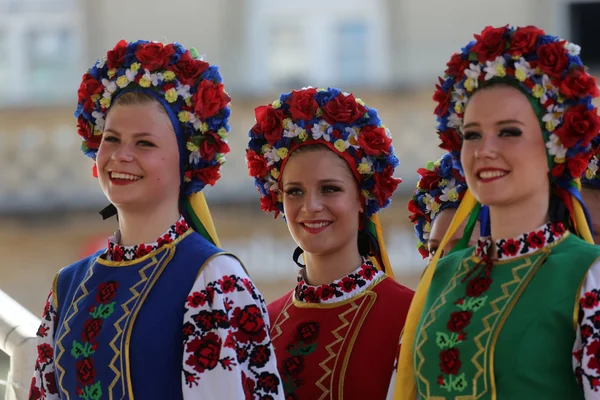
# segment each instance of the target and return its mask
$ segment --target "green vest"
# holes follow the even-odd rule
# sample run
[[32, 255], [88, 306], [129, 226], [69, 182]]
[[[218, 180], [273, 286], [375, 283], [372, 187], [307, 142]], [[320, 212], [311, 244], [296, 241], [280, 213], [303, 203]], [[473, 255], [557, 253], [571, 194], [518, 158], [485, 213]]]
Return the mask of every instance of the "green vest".
[[572, 369], [572, 350], [575, 340], [580, 287], [590, 266], [600, 258], [600, 246], [590, 245], [577, 237], [566, 233], [561, 239], [531, 254], [495, 263], [487, 281], [484, 275], [484, 264], [468, 278], [463, 279], [480, 261], [471, 248], [450, 255], [442, 259], [437, 266], [417, 332], [414, 356], [418, 393], [424, 399], [474, 399], [558, 399], [583, 399], [583, 392], [577, 382]]

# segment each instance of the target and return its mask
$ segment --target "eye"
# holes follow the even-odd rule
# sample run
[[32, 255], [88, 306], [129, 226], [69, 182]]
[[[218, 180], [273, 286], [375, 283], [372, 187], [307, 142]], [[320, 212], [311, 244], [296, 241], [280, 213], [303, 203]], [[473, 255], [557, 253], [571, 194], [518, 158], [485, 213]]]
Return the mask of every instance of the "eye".
[[284, 194], [288, 196], [298, 196], [302, 194], [302, 192], [299, 188], [291, 187], [293, 188], [289, 188], [285, 189]]
[[469, 140], [473, 140], [481, 138], [481, 134], [477, 132], [473, 131], [468, 131], [463, 133], [463, 139], [468, 141]]
[[145, 147], [155, 147], [157, 146], [153, 143], [149, 141], [145, 140], [141, 140], [136, 143]]
[[[430, 257], [431, 258], [438, 252], [439, 248], [437, 247], [433, 247], [429, 249]], [[440, 254], [440, 258], [443, 257], [444, 253], [442, 249], [442, 253]]]
[[340, 192], [341, 190], [342, 189], [338, 187], [333, 185], [326, 185], [322, 187], [322, 192], [325, 193], [331, 193]]
[[522, 130], [518, 128], [505, 128], [500, 131], [499, 136], [502, 137], [518, 137], [522, 135]]
[[108, 135], [104, 135], [102, 138], [102, 141], [107, 142], [114, 143], [118, 143], [119, 141], [119, 139], [115, 136]]

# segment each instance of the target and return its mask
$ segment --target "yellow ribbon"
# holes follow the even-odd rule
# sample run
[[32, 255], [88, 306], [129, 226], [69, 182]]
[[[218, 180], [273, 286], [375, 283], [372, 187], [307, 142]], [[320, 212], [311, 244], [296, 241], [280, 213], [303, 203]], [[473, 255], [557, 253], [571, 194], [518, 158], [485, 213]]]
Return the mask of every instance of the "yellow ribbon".
[[378, 214], [373, 214], [369, 219], [375, 227], [380, 256], [383, 265], [380, 265], [377, 257], [368, 257], [377, 269], [382, 270], [391, 278], [394, 279], [394, 275], [390, 261], [387, 252], [383, 238], [383, 233], [381, 225]]
[[196, 192], [189, 196], [188, 199], [193, 210], [200, 221], [203, 225], [215, 245], [220, 248], [220, 243], [213, 220], [209, 210], [208, 205], [204, 196], [203, 192]]

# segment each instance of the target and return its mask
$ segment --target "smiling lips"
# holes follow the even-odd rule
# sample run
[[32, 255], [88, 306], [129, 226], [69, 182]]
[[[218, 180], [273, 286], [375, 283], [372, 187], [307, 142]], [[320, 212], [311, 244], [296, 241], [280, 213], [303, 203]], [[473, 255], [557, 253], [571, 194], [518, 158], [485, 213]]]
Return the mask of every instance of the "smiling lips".
[[477, 171], [476, 175], [480, 182], [485, 183], [491, 182], [500, 179], [509, 174], [509, 171], [493, 168], [485, 168]]
[[309, 233], [313, 234], [317, 234], [323, 231], [329, 227], [332, 223], [332, 221], [318, 220], [314, 220], [316, 221], [306, 221], [300, 222], [300, 224], [304, 229], [306, 231]]
[[142, 177], [140, 176], [130, 174], [122, 172], [110, 171], [109, 174], [110, 182], [116, 185], [126, 185], [131, 184], [142, 179]]

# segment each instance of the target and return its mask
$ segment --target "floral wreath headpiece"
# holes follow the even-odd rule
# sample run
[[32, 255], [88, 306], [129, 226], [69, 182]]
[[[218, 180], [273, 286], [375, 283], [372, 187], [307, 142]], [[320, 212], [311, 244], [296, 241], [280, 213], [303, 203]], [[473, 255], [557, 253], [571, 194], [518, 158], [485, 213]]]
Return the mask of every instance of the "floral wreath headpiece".
[[198, 52], [194, 49], [187, 50], [178, 43], [167, 44], [145, 41], [127, 42], [122, 40], [84, 74], [78, 93], [78, 104], [75, 112], [79, 135], [83, 138], [82, 151], [94, 161], [100, 144], [106, 116], [112, 104], [118, 96], [131, 91], [141, 91], [153, 96], [163, 105], [171, 120], [179, 143], [182, 176], [182, 194], [189, 195], [201, 191], [205, 185], [213, 185], [220, 177], [220, 166], [225, 160], [224, 155], [230, 151], [226, 138], [229, 128], [228, 124], [230, 99], [224, 89], [218, 68], [200, 59]]
[[596, 188], [600, 189], [600, 136], [599, 136], [592, 140], [592, 158], [591, 158], [587, 168], [581, 179], [582, 184], [590, 185]]
[[408, 204], [408, 209], [411, 213], [409, 218], [414, 225], [415, 234], [418, 240], [417, 249], [424, 259], [429, 256], [427, 244], [432, 223], [435, 217], [444, 209], [458, 207], [467, 189], [465, 178], [458, 166], [457, 160], [450, 153], [446, 153], [437, 161], [428, 163], [426, 168], [421, 168], [417, 171], [420, 176], [417, 188]]
[[280, 213], [284, 213], [281, 192], [279, 188], [279, 178], [290, 154], [300, 146], [312, 144], [323, 144], [347, 161], [356, 178], [363, 197], [365, 208], [365, 214], [368, 218], [390, 204], [392, 195], [401, 180], [393, 177], [394, 168], [400, 164], [394, 153], [390, 132], [382, 123], [375, 109], [367, 107], [363, 101], [334, 88], [323, 89], [305, 88], [282, 94], [278, 100], [267, 106], [260, 106], [255, 109], [256, 123], [249, 132], [250, 139], [246, 155], [250, 176], [254, 177], [256, 187], [261, 195], [261, 208], [266, 212], [275, 211], [275, 218]]

